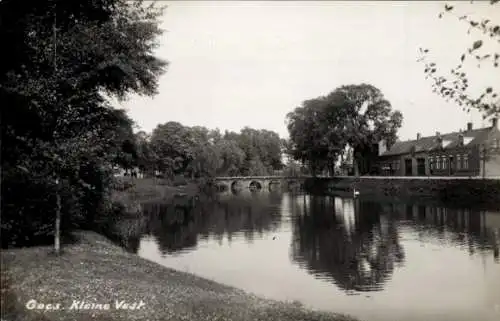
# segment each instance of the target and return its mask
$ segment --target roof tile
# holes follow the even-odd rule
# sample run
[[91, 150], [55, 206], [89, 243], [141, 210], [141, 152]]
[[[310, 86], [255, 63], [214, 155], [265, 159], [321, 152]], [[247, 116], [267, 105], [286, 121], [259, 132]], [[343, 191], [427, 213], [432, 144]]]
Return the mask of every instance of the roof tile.
[[[411, 152], [413, 147], [415, 148], [415, 152], [431, 151], [436, 149], [439, 147], [436, 136], [429, 136], [427, 137], [423, 137], [417, 140], [405, 141], [396, 142], [389, 150], [382, 154], [382, 156], [392, 156], [412, 153]], [[440, 135], [444, 141], [450, 141], [449, 145], [445, 145], [445, 149], [451, 149], [457, 147], [459, 142], [459, 135], [463, 134], [464, 138], [469, 137], [473, 139], [466, 145], [471, 146], [476, 145], [487, 139], [489, 133], [492, 127], [487, 127], [459, 133], [461, 132], [454, 132]]]

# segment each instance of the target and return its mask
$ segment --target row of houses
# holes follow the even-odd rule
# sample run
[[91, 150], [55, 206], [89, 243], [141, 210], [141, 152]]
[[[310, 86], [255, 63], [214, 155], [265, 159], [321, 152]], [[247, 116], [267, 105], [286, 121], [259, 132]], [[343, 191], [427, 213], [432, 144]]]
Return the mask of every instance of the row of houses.
[[500, 177], [500, 127], [497, 118], [493, 118], [489, 127], [474, 129], [472, 123], [468, 123], [465, 129], [450, 133], [444, 133], [436, 132], [434, 136], [422, 137], [418, 133], [415, 140], [399, 141], [391, 146], [387, 146], [384, 141], [379, 143], [378, 152], [377, 172], [381, 175], [390, 176], [467, 176]]

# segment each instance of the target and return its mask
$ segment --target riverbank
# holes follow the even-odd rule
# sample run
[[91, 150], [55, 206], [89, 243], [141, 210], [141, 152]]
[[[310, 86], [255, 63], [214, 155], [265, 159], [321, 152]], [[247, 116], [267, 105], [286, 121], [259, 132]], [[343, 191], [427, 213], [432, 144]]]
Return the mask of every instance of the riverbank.
[[[25, 248], [2, 251], [2, 320], [43, 321], [71, 320], [76, 321], [99, 320], [103, 321], [120, 320], [186, 320], [191, 321], [222, 320], [233, 320], [238, 321], [253, 320], [298, 320], [348, 321], [353, 319], [345, 316], [307, 310], [299, 305], [262, 299], [231, 287], [226, 286], [186, 273], [166, 268], [127, 252], [97, 233], [80, 231], [75, 233], [78, 242], [65, 246], [63, 255], [58, 257], [52, 255], [50, 247]], [[60, 309], [50, 310], [28, 309], [26, 305], [31, 300], [45, 304], [44, 309], [48, 304]], [[130, 308], [136, 302], [135, 309], [117, 309], [116, 303], [127, 302]], [[85, 303], [74, 304], [73, 301], [85, 301]]]
[[461, 205], [474, 203], [489, 208], [500, 209], [500, 179], [479, 179], [469, 178], [457, 179], [413, 177], [318, 177], [316, 178], [308, 178], [305, 182], [305, 190], [314, 194], [327, 194], [336, 195], [340, 193], [352, 195], [355, 188], [363, 196], [373, 196], [379, 198], [386, 198], [406, 200], [437, 200], [442, 203], [449, 204]]
[[112, 192], [112, 201], [123, 202], [131, 201], [144, 202], [150, 202], [168, 201], [177, 196], [193, 196], [198, 194], [203, 186], [196, 182], [186, 182], [181, 185], [175, 185], [165, 179], [149, 178], [133, 178], [121, 177], [115, 179], [115, 187]]

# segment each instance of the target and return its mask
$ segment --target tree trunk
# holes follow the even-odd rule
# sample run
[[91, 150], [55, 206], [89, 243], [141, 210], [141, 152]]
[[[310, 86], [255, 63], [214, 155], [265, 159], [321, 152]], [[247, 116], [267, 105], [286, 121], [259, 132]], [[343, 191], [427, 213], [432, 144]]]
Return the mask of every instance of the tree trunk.
[[484, 180], [486, 177], [486, 152], [483, 156], [483, 160], [482, 177]]
[[329, 176], [332, 177], [334, 176], [334, 169], [335, 167], [333, 163], [330, 163], [329, 166]]
[[56, 206], [55, 221], [54, 242], [54, 250], [57, 255], [61, 254], [60, 253], [60, 238], [61, 230], [60, 232], [61, 218], [61, 202], [60, 189], [59, 180], [57, 177], [56, 182]]
[[360, 175], [359, 171], [358, 162], [356, 158], [354, 158], [353, 163], [354, 175], [357, 177], [359, 177], [359, 173]]

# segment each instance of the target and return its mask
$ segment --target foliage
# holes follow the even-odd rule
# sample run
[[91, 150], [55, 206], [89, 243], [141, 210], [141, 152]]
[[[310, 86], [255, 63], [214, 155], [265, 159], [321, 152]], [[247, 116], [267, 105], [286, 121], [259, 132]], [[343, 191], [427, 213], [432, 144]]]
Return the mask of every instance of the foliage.
[[[30, 3], [8, 0], [0, 2], [0, 35], [10, 46], [8, 57], [0, 63], [0, 98], [6, 108], [2, 108], [2, 129], [3, 147], [2, 167], [4, 175], [3, 188], [9, 191], [3, 199], [2, 233], [9, 232], [11, 236], [26, 234], [24, 223], [13, 229], [12, 223], [26, 221], [34, 217], [44, 222], [33, 225], [37, 233], [51, 234], [54, 217], [51, 213], [63, 213], [63, 222], [83, 222], [90, 225], [95, 213], [105, 206], [106, 192], [110, 182], [111, 169], [115, 163], [127, 167], [135, 164], [137, 156], [131, 122], [124, 111], [114, 109], [107, 103], [110, 95], [124, 100], [130, 92], [146, 95], [156, 94], [158, 76], [165, 70], [166, 63], [154, 57], [155, 39], [161, 32], [157, 23], [162, 11], [152, 6], [146, 7], [141, 1], [105, 0], [88, 2], [74, 1], [43, 0]], [[36, 185], [44, 190], [36, 199], [25, 201], [21, 196]], [[63, 200], [60, 209], [54, 197]], [[3, 247], [11, 241], [2, 238]], [[20, 179], [24, 184], [17, 184]]]
[[287, 126], [290, 134], [291, 144], [287, 148], [293, 159], [309, 165], [314, 175], [325, 168], [333, 172], [339, 158], [343, 156], [347, 148], [353, 148], [354, 154], [355, 168], [363, 174], [369, 172], [370, 166], [366, 162], [377, 154], [377, 143], [384, 139], [390, 144], [396, 141], [397, 130], [401, 127], [402, 115], [399, 111], [392, 111], [391, 105], [384, 97], [380, 90], [370, 84], [341, 86], [328, 95], [304, 101], [302, 105], [287, 115]]
[[[474, 34], [474, 40], [471, 40], [470, 47], [465, 50], [457, 59], [457, 65], [453, 68], [449, 74], [444, 71], [439, 69], [436, 63], [432, 61], [429, 55], [429, 49], [420, 48], [420, 54], [419, 61], [424, 62], [424, 70], [426, 77], [432, 80], [433, 91], [449, 101], [454, 101], [466, 111], [468, 112], [472, 109], [476, 109], [483, 113], [484, 118], [493, 115], [499, 115], [500, 111], [499, 88], [492, 84], [483, 89], [481, 93], [477, 94], [470, 90], [471, 79], [467, 72], [467, 67], [478, 68], [490, 68], [491, 72], [498, 73], [497, 69], [500, 63], [500, 22], [497, 15], [492, 18], [493, 20], [485, 18], [477, 19], [468, 14], [461, 15], [455, 14], [456, 10], [454, 6], [445, 3], [442, 13], [439, 13], [439, 19], [449, 15], [455, 17], [469, 26], [468, 34]], [[499, 0], [490, 0], [491, 12], [495, 12], [495, 6], [499, 6]]]
[[[281, 155], [282, 143], [278, 133], [266, 130], [258, 130], [247, 127], [243, 128], [240, 133], [226, 131], [223, 136], [219, 130], [210, 130], [204, 127], [196, 126], [192, 127], [184, 126], [176, 121], [158, 125], [153, 131], [149, 144], [147, 148], [154, 151], [158, 170], [163, 174], [171, 178], [176, 175], [183, 175], [193, 178], [208, 178], [216, 176], [257, 175], [268, 175], [281, 168]], [[149, 164], [154, 163], [149, 160]]]

